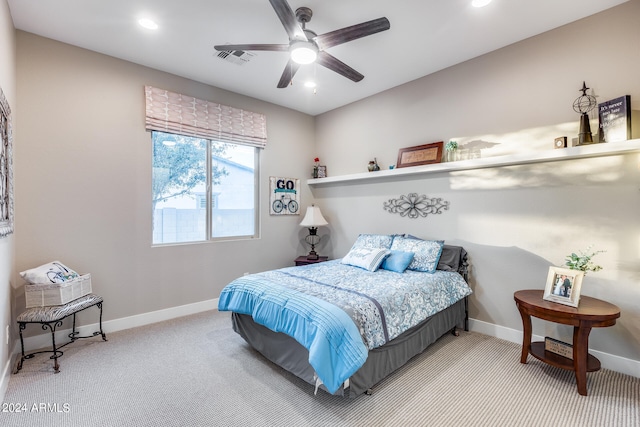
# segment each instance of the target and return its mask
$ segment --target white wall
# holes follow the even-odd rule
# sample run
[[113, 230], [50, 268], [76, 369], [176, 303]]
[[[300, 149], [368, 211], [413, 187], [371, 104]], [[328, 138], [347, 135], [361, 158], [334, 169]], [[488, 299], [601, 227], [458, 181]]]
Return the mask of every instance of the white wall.
[[[10, 363], [12, 347], [6, 343], [6, 325], [10, 326], [13, 338], [8, 341], [13, 344], [15, 336], [11, 311], [12, 282], [14, 261], [14, 235], [0, 239], [0, 360], [0, 397], [4, 396], [4, 391], [7, 385], [10, 372]], [[16, 49], [13, 23], [6, 0], [0, 0], [0, 86], [12, 110], [12, 115], [15, 120], [16, 95], [15, 80]], [[14, 128], [14, 137], [16, 132]]]
[[[94, 291], [105, 298], [104, 315], [107, 321], [217, 298], [223, 286], [244, 273], [292, 265], [297, 254], [304, 253], [299, 216], [268, 216], [268, 176], [305, 177], [311, 174], [314, 121], [310, 116], [185, 79], [30, 34], [17, 31], [17, 82], [19, 119], [16, 124], [20, 130], [16, 153], [16, 266], [17, 272], [56, 259], [83, 273], [91, 272]], [[262, 235], [260, 239], [151, 248], [151, 134], [144, 129], [144, 85], [150, 85], [267, 115], [268, 146], [261, 154], [261, 221]], [[306, 186], [302, 193], [302, 208], [312, 202]], [[24, 308], [24, 295], [16, 299], [17, 310]], [[90, 317], [84, 323], [96, 322]]]
[[[3, 31], [8, 33], [9, 54], [1, 45], [0, 83], [13, 87], [12, 57], [17, 54], [17, 94], [16, 135], [16, 213], [15, 266], [4, 260], [5, 251], [11, 255], [11, 240], [0, 252], [0, 316], [7, 318], [8, 301], [4, 301], [5, 275], [19, 282], [16, 272], [57, 258], [94, 278], [94, 290], [105, 298], [105, 321], [115, 320], [216, 298], [224, 285], [240, 274], [290, 265], [297, 254], [306, 253], [299, 216], [268, 216], [268, 176], [309, 177], [312, 157], [319, 156], [332, 175], [365, 171], [368, 161], [376, 157], [383, 167], [395, 162], [398, 148], [454, 138], [463, 143], [480, 139], [497, 143], [493, 154], [550, 147], [555, 136], [576, 134], [578, 118], [571, 107], [584, 80], [595, 89], [600, 101], [630, 93], [635, 109], [640, 110], [639, 56], [640, 34], [634, 18], [640, 15], [639, 0], [634, 0], [620, 7], [426, 77], [315, 118], [175, 76], [18, 31], [16, 51], [12, 46], [13, 31], [6, 6], [0, 16]], [[473, 290], [471, 315], [478, 321], [518, 330], [522, 327], [512, 297], [516, 289], [544, 287], [548, 266], [561, 264], [566, 253], [592, 244], [609, 251], [598, 258], [606, 270], [588, 276], [582, 292], [619, 304], [623, 314], [616, 327], [592, 331], [591, 348], [640, 362], [640, 314], [637, 307], [640, 286], [639, 161], [637, 154], [556, 164], [542, 164], [396, 180], [375, 184], [338, 185], [312, 189], [302, 184], [302, 213], [314, 196], [331, 225], [319, 232], [326, 236], [318, 252], [342, 257], [359, 232], [408, 232], [464, 245], [471, 253]], [[261, 154], [262, 239], [151, 248], [151, 142], [143, 124], [145, 83], [268, 115], [269, 147]], [[382, 202], [412, 191], [449, 199], [452, 208], [442, 215], [416, 220], [396, 217], [382, 210]], [[570, 330], [537, 322], [534, 332], [567, 338]], [[16, 297], [14, 315], [24, 307], [23, 294]], [[625, 49], [610, 40], [624, 40]]]
[[[565, 255], [594, 244], [596, 249], [608, 250], [596, 258], [605, 270], [589, 274], [583, 284], [583, 294], [605, 299], [621, 307], [621, 317], [614, 327], [592, 330], [590, 344], [592, 349], [640, 362], [640, 155], [634, 154], [612, 157], [448, 173], [365, 183], [324, 185], [311, 189], [330, 225], [332, 257], [344, 255], [359, 232], [410, 233], [427, 238], [440, 238], [466, 246], [470, 255], [474, 293], [471, 299], [471, 317], [510, 330], [522, 330], [521, 320], [512, 298], [515, 290], [531, 288], [544, 289], [549, 266], [563, 264]], [[477, 58], [315, 118], [317, 151], [333, 175], [365, 172], [368, 161], [376, 157], [383, 168], [395, 163], [399, 148], [456, 138], [462, 144], [480, 140], [495, 144], [492, 149], [481, 151], [484, 156], [552, 148], [555, 136], [578, 136], [578, 116], [571, 107], [584, 81], [595, 90], [598, 102], [629, 94], [634, 110], [640, 110], [640, 50], [639, 1], [633, 0], [621, 6]], [[414, 192], [450, 201], [451, 209], [440, 215], [417, 219], [402, 218], [382, 210], [384, 201]], [[535, 320], [534, 333], [571, 341], [571, 328]]]

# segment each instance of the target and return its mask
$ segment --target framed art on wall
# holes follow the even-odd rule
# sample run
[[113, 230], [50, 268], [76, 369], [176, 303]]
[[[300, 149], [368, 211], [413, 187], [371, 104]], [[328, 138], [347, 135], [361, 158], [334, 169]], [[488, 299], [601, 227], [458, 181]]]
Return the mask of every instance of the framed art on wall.
[[270, 215], [299, 215], [299, 179], [294, 178], [274, 177], [270, 177]]
[[0, 89], [0, 238], [13, 233], [14, 222], [13, 176], [12, 153], [12, 134], [11, 111], [7, 100], [1, 88]]

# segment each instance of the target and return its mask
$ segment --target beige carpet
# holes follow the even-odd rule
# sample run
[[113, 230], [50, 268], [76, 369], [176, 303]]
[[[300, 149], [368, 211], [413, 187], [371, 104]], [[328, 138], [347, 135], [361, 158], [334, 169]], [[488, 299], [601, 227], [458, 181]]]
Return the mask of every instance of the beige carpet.
[[[527, 365], [519, 364], [520, 345], [475, 333], [464, 333], [459, 337], [447, 335], [375, 388], [372, 396], [364, 395], [352, 400], [332, 396], [320, 391], [314, 397], [313, 387], [282, 371], [252, 350], [231, 330], [229, 314], [212, 311], [134, 329], [107, 334], [109, 341], [104, 343], [98, 338], [79, 341], [65, 348], [59, 375], [53, 374], [51, 361], [44, 355], [28, 360], [20, 373], [12, 375], [0, 416], [0, 426], [329, 426], [640, 426], [640, 379], [605, 370], [588, 374], [588, 397], [578, 395], [572, 373], [548, 366], [530, 357]], [[27, 412], [15, 412], [17, 403]]]

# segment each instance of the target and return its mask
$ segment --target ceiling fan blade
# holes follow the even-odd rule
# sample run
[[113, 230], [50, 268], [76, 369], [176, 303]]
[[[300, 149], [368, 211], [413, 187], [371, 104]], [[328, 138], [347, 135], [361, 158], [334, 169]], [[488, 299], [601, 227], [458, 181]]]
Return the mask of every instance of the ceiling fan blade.
[[292, 81], [293, 77], [300, 67], [300, 64], [295, 63], [291, 60], [289, 60], [285, 68], [283, 73], [277, 86], [279, 88], [286, 88]]
[[316, 60], [317, 63], [355, 82], [361, 81], [365, 77], [355, 70], [336, 58], [324, 51], [320, 51]]
[[307, 37], [304, 33], [302, 28], [297, 21], [295, 14], [289, 5], [286, 0], [269, 0], [286, 31], [291, 41], [295, 39], [307, 41]]
[[214, 48], [219, 51], [234, 51], [238, 50], [245, 51], [289, 51], [289, 45], [283, 44], [236, 44], [234, 45], [228, 44], [226, 45], [215, 45]]
[[387, 30], [390, 28], [390, 21], [385, 17], [384, 17], [336, 30], [314, 37], [314, 41], [317, 43], [318, 47], [322, 50], [353, 40]]

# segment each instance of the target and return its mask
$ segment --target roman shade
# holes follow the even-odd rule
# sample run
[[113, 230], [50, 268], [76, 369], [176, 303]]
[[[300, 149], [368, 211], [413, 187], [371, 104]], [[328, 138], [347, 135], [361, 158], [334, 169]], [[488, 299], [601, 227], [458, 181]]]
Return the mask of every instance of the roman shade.
[[179, 134], [188, 136], [265, 148], [267, 140], [265, 115], [219, 104], [145, 85], [146, 105], [146, 129]]

